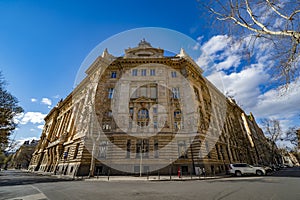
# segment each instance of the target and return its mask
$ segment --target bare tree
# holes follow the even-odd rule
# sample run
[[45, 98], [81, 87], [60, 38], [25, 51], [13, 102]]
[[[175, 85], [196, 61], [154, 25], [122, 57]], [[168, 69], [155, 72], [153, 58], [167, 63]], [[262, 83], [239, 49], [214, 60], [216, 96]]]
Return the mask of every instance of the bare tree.
[[262, 121], [261, 121], [264, 131], [265, 136], [269, 139], [271, 147], [272, 160], [274, 163], [276, 151], [277, 146], [276, 145], [277, 140], [278, 141], [281, 140], [282, 133], [281, 124], [280, 126], [280, 121], [275, 119], [262, 119]]
[[283, 137], [283, 140], [290, 142], [293, 146], [297, 147], [298, 145], [298, 140], [297, 129], [298, 131], [297, 127], [290, 127], [287, 131], [285, 137]]
[[257, 41], [261, 39], [264, 41], [268, 40], [269, 47], [272, 53], [273, 59], [276, 63], [274, 67], [271, 69], [276, 77], [277, 82], [284, 83], [286, 87], [299, 76], [300, 52], [299, 54], [300, 32], [300, 0], [287, 0], [283, 1], [275, 0], [213, 0], [209, 1], [203, 0], [197, 0], [201, 5], [206, 8], [220, 26], [225, 27], [226, 34], [230, 34], [241, 38], [252, 36], [250, 48], [254, 46]]

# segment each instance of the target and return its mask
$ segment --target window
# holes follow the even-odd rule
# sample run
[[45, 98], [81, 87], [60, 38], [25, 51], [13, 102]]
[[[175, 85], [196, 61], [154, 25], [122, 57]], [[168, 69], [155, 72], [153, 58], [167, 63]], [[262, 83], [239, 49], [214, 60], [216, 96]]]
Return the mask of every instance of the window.
[[73, 158], [74, 160], [77, 156], [80, 144], [81, 143], [77, 143], [75, 149]]
[[131, 87], [131, 98], [137, 98], [138, 96], [138, 92], [137, 87]]
[[177, 77], [177, 75], [176, 71], [172, 71], [171, 74], [172, 79], [173, 78]]
[[174, 122], [174, 128], [177, 130], [181, 129], [180, 122], [178, 121], [176, 122]]
[[133, 69], [132, 72], [132, 76], [137, 76], [137, 75], [138, 70], [137, 69]]
[[180, 119], [181, 117], [181, 111], [179, 110], [175, 110], [174, 113], [174, 118], [176, 119]]
[[209, 146], [209, 145], [208, 141], [205, 141], [205, 145], [207, 154], [207, 156], [210, 160], [211, 156]]
[[129, 120], [129, 124], [128, 128], [131, 129], [132, 127], [132, 120]]
[[126, 158], [130, 158], [131, 142], [131, 140], [127, 140], [127, 145]]
[[112, 99], [113, 98], [114, 88], [109, 88], [108, 97], [110, 99]]
[[156, 75], [155, 70], [156, 69], [150, 69], [150, 76], [155, 76]]
[[197, 88], [194, 87], [194, 91], [196, 100], [200, 101], [199, 93]]
[[157, 129], [158, 128], [158, 124], [157, 121], [154, 121], [153, 123], [154, 129]]
[[99, 158], [106, 158], [107, 148], [107, 141], [101, 141], [99, 148]]
[[148, 119], [149, 118], [149, 114], [147, 109], [140, 109], [138, 113], [138, 119]]
[[146, 76], [147, 72], [147, 70], [146, 69], [142, 69], [141, 72], [141, 76]]
[[130, 107], [129, 110], [130, 117], [133, 118], [134, 108], [132, 107]]
[[179, 88], [172, 88], [172, 98], [177, 99], [181, 98], [180, 97], [180, 95]]
[[117, 72], [116, 71], [112, 71], [111, 74], [111, 78], [116, 78], [117, 76]]
[[157, 107], [153, 107], [153, 114], [156, 115], [157, 113]]
[[154, 158], [159, 158], [159, 150], [158, 152], [159, 149], [158, 140], [154, 140]]
[[187, 151], [185, 141], [179, 141], [178, 144], [178, 150], [179, 158], [184, 158], [182, 159], [188, 158], [187, 153]]
[[217, 152], [218, 161], [219, 160], [221, 160], [221, 158], [218, 146], [216, 143], [215, 148]]
[[157, 98], [157, 87], [155, 86], [151, 86], [150, 89], [150, 98]]
[[140, 87], [140, 96], [148, 97], [147, 96], [147, 87], [142, 86], [144, 87]]
[[149, 156], [149, 140], [147, 139], [139, 139], [138, 141], [137, 139], [136, 146], [136, 158], [140, 158], [141, 155], [141, 153], [143, 158], [148, 158]]

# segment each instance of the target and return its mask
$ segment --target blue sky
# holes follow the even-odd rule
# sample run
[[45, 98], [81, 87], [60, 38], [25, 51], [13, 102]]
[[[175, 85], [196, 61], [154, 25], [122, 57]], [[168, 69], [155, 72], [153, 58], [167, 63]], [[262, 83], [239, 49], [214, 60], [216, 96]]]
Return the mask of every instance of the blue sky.
[[[194, 58], [197, 62], [206, 72], [207, 77], [217, 85], [221, 91], [233, 94], [242, 107], [248, 112], [252, 111], [258, 117], [274, 117], [282, 120], [284, 128], [299, 123], [299, 112], [300, 98], [298, 88], [299, 83], [295, 83], [293, 88], [283, 100], [277, 96], [275, 88], [267, 84], [269, 76], [263, 67], [270, 64], [265, 54], [257, 53], [252, 63], [245, 64], [242, 60], [242, 55], [236, 46], [228, 47], [229, 41], [228, 36], [220, 35], [211, 28], [198, 5], [196, 0], [182, 1], [161, 0], [127, 1], [116, 0], [104, 1], [74, 1], [68, 0], [54, 1], [46, 0], [40, 1], [0, 0], [0, 69], [8, 83], [8, 90], [19, 99], [21, 105], [24, 109], [24, 115], [19, 117], [19, 128], [15, 132], [14, 137], [18, 140], [40, 137], [43, 118], [60, 99], [66, 97], [73, 89], [77, 72], [85, 58], [97, 45], [113, 35], [132, 29], [143, 27], [159, 27], [174, 30], [184, 34], [197, 41], [199, 45], [194, 48], [207, 54]], [[138, 38], [136, 44], [143, 38]], [[210, 70], [206, 66], [212, 67]]]

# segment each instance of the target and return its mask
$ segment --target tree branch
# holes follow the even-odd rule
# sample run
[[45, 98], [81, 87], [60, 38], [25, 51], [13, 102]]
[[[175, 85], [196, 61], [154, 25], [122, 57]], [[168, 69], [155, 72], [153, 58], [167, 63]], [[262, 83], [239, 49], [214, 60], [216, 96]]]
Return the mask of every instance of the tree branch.
[[284, 15], [275, 8], [269, 0], [266, 0], [266, 1], [274, 12], [276, 13], [281, 17], [285, 19], [290, 20], [290, 17]]

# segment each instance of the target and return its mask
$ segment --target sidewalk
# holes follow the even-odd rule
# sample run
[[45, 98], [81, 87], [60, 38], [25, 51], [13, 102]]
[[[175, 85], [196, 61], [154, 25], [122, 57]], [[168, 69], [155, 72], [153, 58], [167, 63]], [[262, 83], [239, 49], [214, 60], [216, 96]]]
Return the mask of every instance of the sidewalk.
[[206, 177], [202, 176], [197, 176], [193, 175], [192, 177], [190, 176], [184, 176], [179, 178], [179, 177], [174, 175], [170, 177], [171, 176], [162, 175], [164, 176], [154, 176], [152, 175], [148, 177], [146, 176], [138, 177], [140, 176], [101, 176], [89, 178], [87, 177], [83, 179], [86, 181], [187, 181], [206, 180], [217, 179], [229, 177], [228, 175], [207, 176]]
[[192, 176], [186, 175], [179, 178], [177, 175], [172, 175], [171, 177], [168, 175], [160, 175], [162, 176], [154, 175], [150, 175], [148, 176], [144, 175], [140, 177], [138, 176], [134, 176], [130, 175], [126, 176], [97, 176], [92, 177], [84, 176], [80, 176], [74, 177], [70, 175], [66, 175], [56, 174], [55, 176], [53, 172], [48, 172], [30, 171], [26, 171], [29, 172], [45, 176], [51, 176], [64, 179], [68, 179], [90, 181], [188, 181], [205, 180], [218, 179], [223, 178], [230, 177], [230, 175], [221, 174], [213, 176], [198, 176], [194, 175]]

